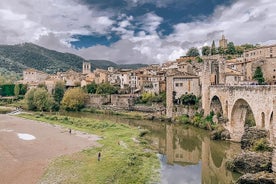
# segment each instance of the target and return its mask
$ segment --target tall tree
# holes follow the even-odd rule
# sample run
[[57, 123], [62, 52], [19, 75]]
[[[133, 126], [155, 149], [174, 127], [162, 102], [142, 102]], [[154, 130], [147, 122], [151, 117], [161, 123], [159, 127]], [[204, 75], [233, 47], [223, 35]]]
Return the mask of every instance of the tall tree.
[[97, 88], [97, 84], [94, 82], [92, 82], [92, 83], [85, 86], [85, 88], [87, 91], [87, 93], [94, 94], [96, 93]]
[[87, 93], [84, 92], [84, 90], [78, 87], [77, 88], [73, 88], [69, 89], [65, 92], [64, 96], [61, 102], [62, 106], [65, 110], [72, 111], [78, 111], [82, 108], [84, 107], [86, 98], [87, 98]]
[[259, 82], [257, 83], [259, 84], [263, 84], [265, 80], [263, 76], [263, 73], [261, 67], [257, 67], [254, 73], [253, 79]]
[[193, 57], [199, 56], [200, 54], [199, 55], [199, 50], [197, 48], [193, 47], [191, 48], [190, 48], [186, 54], [186, 56]]
[[19, 96], [20, 92], [20, 88], [19, 84], [15, 84], [14, 90], [14, 94], [17, 98]]
[[227, 45], [227, 54], [234, 55], [236, 54], [236, 50], [233, 42], [229, 42]]
[[211, 49], [209, 46], [205, 46], [203, 47], [202, 48], [202, 55], [206, 56], [210, 55]]
[[215, 45], [215, 41], [213, 40], [211, 48], [211, 55], [213, 55], [217, 54], [217, 50]]
[[64, 95], [65, 91], [65, 86], [63, 81], [58, 81], [55, 86], [53, 93], [54, 100], [58, 103], [56, 104], [60, 104], [61, 101]]
[[222, 55], [226, 54], [225, 49], [221, 47], [217, 47], [219, 48], [217, 50], [218, 54]]
[[52, 109], [54, 102], [54, 100], [50, 95], [46, 89], [42, 88], [33, 88], [29, 90], [28, 90], [26, 94], [25, 95], [25, 99], [27, 106], [29, 110], [37, 110], [44, 111], [44, 110], [48, 111]]
[[54, 103], [54, 101], [53, 97], [51, 97], [47, 90], [43, 88], [37, 88], [35, 92], [34, 93], [34, 98], [33, 96], [34, 104], [38, 110], [42, 111], [47, 110], [45, 111], [49, 111], [51, 110]]

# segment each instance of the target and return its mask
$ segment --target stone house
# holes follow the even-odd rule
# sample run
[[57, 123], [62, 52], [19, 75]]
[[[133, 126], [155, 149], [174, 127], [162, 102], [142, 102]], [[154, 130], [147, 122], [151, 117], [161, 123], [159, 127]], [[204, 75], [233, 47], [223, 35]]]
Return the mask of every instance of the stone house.
[[32, 68], [30, 68], [23, 71], [23, 78], [22, 83], [24, 84], [26, 84], [30, 87], [35, 87], [40, 84], [44, 84], [44, 82], [49, 76], [49, 74], [37, 70]]
[[173, 116], [173, 112], [174, 106], [175, 101], [179, 100], [180, 97], [185, 94], [193, 94], [197, 96], [198, 98], [201, 94], [200, 76], [191, 75], [187, 73], [183, 72], [177, 72], [175, 73], [167, 76], [166, 79], [166, 105], [167, 105], [166, 109], [166, 113], [168, 117], [172, 117]]

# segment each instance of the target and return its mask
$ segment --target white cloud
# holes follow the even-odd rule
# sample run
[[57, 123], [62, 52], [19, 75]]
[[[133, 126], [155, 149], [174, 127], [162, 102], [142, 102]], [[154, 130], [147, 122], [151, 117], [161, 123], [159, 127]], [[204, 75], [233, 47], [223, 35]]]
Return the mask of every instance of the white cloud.
[[[223, 33], [229, 41], [233, 41], [235, 44], [252, 43], [274, 43], [268, 40], [276, 40], [275, 23], [271, 20], [276, 20], [276, 2], [268, 0], [257, 0], [253, 2], [245, 0], [239, 0], [229, 7], [221, 6], [217, 7], [213, 15], [200, 20], [189, 23], [181, 23], [174, 25], [174, 32], [165, 38], [160, 38], [156, 32], [156, 30], [163, 20], [161, 17], [159, 17], [153, 13], [148, 13], [141, 19], [144, 30], [151, 34], [146, 35], [144, 31], [139, 32], [135, 37], [124, 37], [129, 40], [120, 41], [109, 48], [108, 47], [104, 49], [106, 59], [117, 61], [145, 63], [158, 63], [170, 60], [174, 60], [185, 54], [188, 49], [189, 48], [194, 46], [199, 48], [207, 44], [211, 44], [212, 40], [218, 41]], [[96, 57], [94, 50], [100, 49], [97, 46], [89, 49], [92, 57]], [[85, 55], [88, 59], [89, 55]]]
[[[200, 47], [207, 44], [211, 44], [212, 40], [218, 40], [223, 33], [229, 41], [233, 41], [235, 44], [250, 43], [272, 43], [276, 38], [275, 24], [276, 16], [276, 1], [266, 0], [257, 0], [253, 1], [243, 0], [238, 0], [229, 7], [221, 6], [217, 7], [213, 14], [203, 19], [188, 23], [181, 23], [174, 25], [174, 29], [173, 33], [165, 37], [156, 32], [161, 23], [166, 20], [152, 12], [150, 12], [141, 17], [134, 17], [131, 15], [122, 14], [114, 21], [115, 12], [100, 10], [78, 3], [74, 0], [45, 0], [41, 1], [35, 0], [10, 0], [8, 1], [0, 1], [0, 31], [1, 35], [0, 40], [0, 44], [11, 44], [25, 42], [33, 42], [44, 46], [51, 49], [76, 53], [88, 59], [104, 59], [129, 63], [159, 63], [169, 60], [173, 60], [185, 54], [188, 48], [193, 46]], [[68, 43], [73, 40], [72, 35], [88, 35], [92, 33], [103, 34], [109, 34], [114, 31], [123, 38], [109, 47], [99, 45], [76, 50]], [[169, 5], [174, 0], [156, 0], [157, 6], [164, 7]], [[152, 3], [154, 0], [133, 0], [128, 2], [138, 5], [145, 3]], [[141, 30], [135, 33], [136, 26], [138, 26]]]
[[39, 39], [40, 36], [44, 36], [53, 33], [59, 38], [63, 40], [70, 39], [71, 35], [78, 34], [87, 35], [93, 32], [98, 32], [105, 33], [110, 28], [113, 23], [108, 14], [97, 11], [99, 10], [88, 8], [87, 6], [79, 4], [73, 0], [58, 0], [60, 1], [46, 0], [41, 1], [33, 0], [9, 0], [9, 1], [0, 1], [0, 31], [1, 35], [4, 35], [4, 38], [0, 38], [0, 42], [3, 44], [11, 44], [21, 42], [34, 42]]

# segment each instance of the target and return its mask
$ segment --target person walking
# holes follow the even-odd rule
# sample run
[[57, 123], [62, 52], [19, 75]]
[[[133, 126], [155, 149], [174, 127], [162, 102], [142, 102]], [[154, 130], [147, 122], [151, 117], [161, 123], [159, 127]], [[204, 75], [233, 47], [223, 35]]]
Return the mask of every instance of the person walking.
[[69, 129], [69, 135], [70, 133], [70, 136], [72, 131], [70, 127]]
[[101, 157], [101, 152], [98, 152], [98, 161], [100, 161]]

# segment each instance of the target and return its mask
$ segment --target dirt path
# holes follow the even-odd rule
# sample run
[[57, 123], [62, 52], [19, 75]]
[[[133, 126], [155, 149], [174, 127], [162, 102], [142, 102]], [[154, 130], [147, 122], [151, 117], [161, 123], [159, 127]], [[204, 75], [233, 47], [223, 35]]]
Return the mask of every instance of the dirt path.
[[51, 160], [59, 156], [76, 152], [89, 147], [98, 145], [97, 141], [99, 137], [78, 132], [72, 131], [71, 136], [67, 130], [58, 126], [54, 126], [49, 124], [36, 122], [37, 121], [28, 120], [8, 115], [0, 115], [0, 184], [29, 184], [36, 183], [42, 175]]

